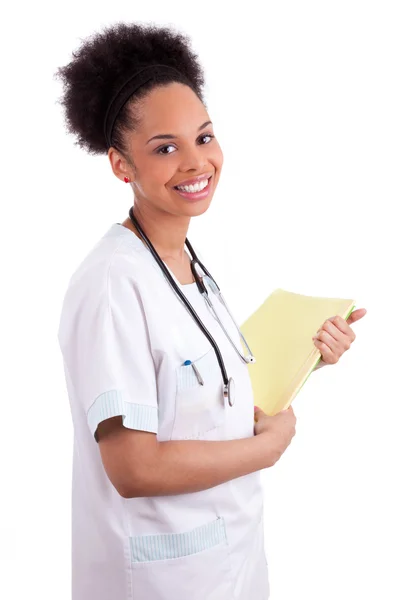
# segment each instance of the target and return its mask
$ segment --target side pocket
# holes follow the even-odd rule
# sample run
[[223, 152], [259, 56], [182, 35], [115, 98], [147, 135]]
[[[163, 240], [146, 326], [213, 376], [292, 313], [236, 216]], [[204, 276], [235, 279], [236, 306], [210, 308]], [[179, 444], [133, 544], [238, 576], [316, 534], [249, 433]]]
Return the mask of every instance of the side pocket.
[[191, 362], [197, 370], [197, 374], [191, 365], [187, 366], [183, 365], [178, 366], [176, 370], [176, 387], [175, 420], [171, 439], [214, 439], [215, 430], [224, 423], [225, 415], [225, 404], [223, 394], [223, 382], [217, 359], [212, 347]]
[[141, 562], [147, 562], [180, 558], [186, 556], [202, 552], [219, 544], [227, 544], [224, 521], [223, 517], [218, 517], [216, 520], [186, 532], [180, 533], [158, 534], [130, 537], [131, 552], [132, 562], [136, 563]]
[[230, 567], [228, 548], [224, 519], [219, 516], [216, 520], [187, 532], [130, 537], [132, 563], [133, 597], [138, 600], [147, 600], [151, 598], [157, 600], [232, 600], [232, 575]]

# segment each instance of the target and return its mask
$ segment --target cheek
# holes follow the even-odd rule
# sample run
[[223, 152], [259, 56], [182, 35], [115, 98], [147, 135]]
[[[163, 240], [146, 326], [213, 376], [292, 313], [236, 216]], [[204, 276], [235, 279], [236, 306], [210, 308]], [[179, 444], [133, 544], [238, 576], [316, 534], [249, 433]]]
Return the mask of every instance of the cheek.
[[219, 144], [216, 144], [215, 152], [213, 154], [213, 160], [215, 168], [221, 171], [224, 159], [224, 158], [222, 150]]
[[174, 166], [172, 161], [167, 159], [165, 160], [157, 160], [149, 162], [145, 171], [142, 171], [142, 176], [143, 186], [147, 194], [160, 193], [160, 189], [166, 186], [173, 178], [177, 168]]

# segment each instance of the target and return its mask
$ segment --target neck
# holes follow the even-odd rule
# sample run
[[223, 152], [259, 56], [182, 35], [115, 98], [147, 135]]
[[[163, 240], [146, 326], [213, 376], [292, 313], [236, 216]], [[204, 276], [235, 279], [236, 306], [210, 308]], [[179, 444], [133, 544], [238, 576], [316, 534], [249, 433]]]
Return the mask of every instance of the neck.
[[[190, 221], [190, 217], [183, 217], [172, 215], [158, 211], [154, 211], [151, 207], [143, 207], [136, 203], [134, 204], [133, 213], [145, 233], [161, 258], [185, 259], [185, 241]], [[142, 238], [129, 217], [121, 224], [128, 228], [140, 238]]]

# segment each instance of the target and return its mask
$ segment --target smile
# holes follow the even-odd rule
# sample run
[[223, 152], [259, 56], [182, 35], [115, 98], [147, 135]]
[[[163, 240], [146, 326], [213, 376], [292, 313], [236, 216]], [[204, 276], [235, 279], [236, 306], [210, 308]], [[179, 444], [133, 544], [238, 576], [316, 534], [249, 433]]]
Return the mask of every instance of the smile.
[[205, 198], [208, 194], [210, 190], [212, 175], [207, 179], [205, 179], [193, 185], [185, 186], [174, 186], [174, 190], [183, 197], [190, 199], [201, 199]]

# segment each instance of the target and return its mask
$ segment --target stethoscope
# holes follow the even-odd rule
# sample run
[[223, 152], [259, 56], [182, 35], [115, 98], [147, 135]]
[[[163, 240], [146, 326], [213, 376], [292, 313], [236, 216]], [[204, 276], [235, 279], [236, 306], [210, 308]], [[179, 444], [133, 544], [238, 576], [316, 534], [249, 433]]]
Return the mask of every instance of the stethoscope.
[[[185, 243], [191, 255], [191, 270], [198, 289], [215, 319], [217, 320], [231, 344], [240, 358], [245, 363], [254, 363], [255, 359], [247, 343], [227, 305], [222, 295], [219, 287], [209, 272], [200, 261], [187, 238], [186, 237]], [[133, 213], [133, 206], [129, 211], [129, 217], [139, 233], [147, 245], [154, 258], [160, 267], [168, 281], [189, 312], [212, 346], [216, 355], [220, 368], [223, 381], [223, 394], [224, 400], [227, 398], [229, 405], [233, 407], [235, 400], [234, 387], [234, 381], [232, 377], [228, 378], [227, 372], [225, 366], [221, 353], [217, 344], [197, 314], [185, 295], [179, 288], [169, 271], [140, 225]], [[210, 299], [205, 285], [203, 281], [204, 276], [198, 273], [199, 268], [202, 270], [209, 285], [211, 290], [218, 298], [227, 311], [235, 326], [249, 354], [246, 356], [238, 349], [220, 319]]]

